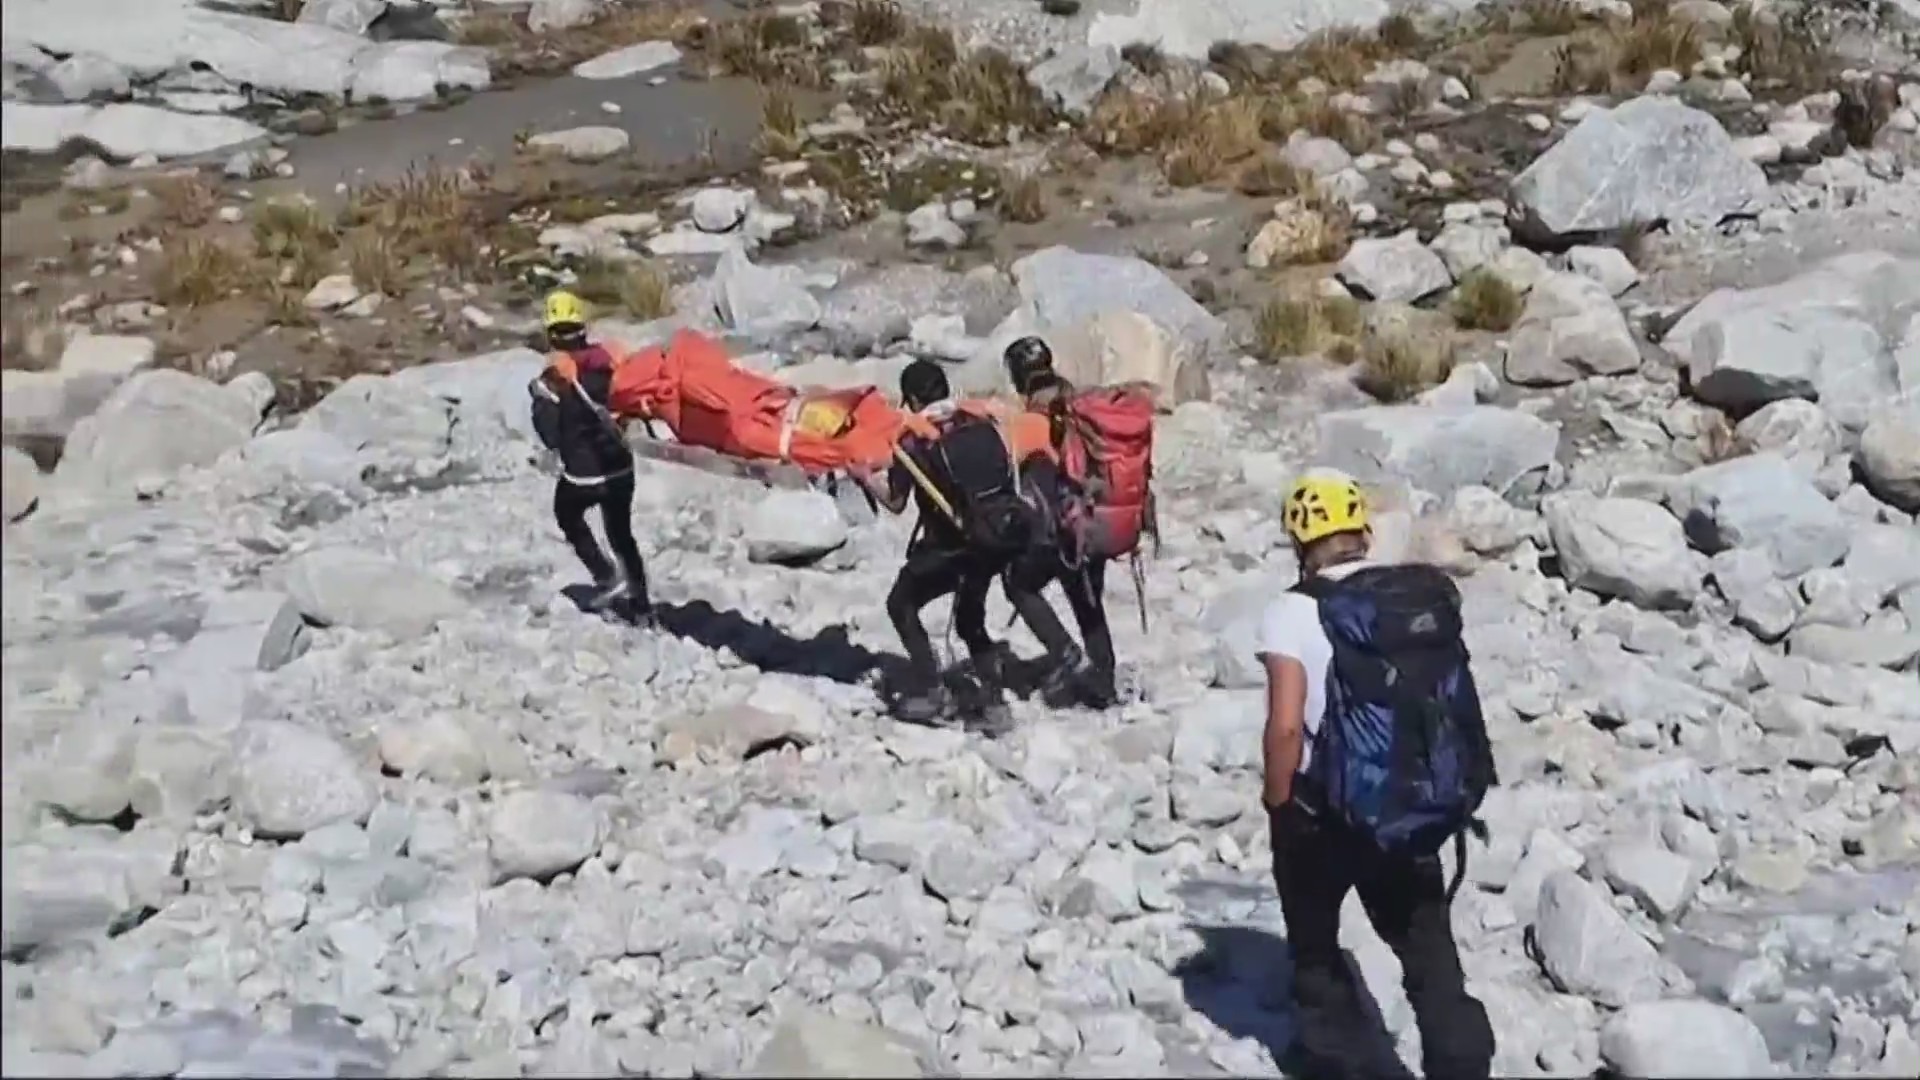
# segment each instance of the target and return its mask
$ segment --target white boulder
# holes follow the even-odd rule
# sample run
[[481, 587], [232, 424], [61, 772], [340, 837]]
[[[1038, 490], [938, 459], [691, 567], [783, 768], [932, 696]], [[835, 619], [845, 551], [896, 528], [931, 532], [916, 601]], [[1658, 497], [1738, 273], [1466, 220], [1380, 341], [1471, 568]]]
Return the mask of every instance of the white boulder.
[[603, 9], [603, 0], [535, 0], [528, 12], [528, 28], [535, 33], [543, 33], [554, 30], [568, 29], [591, 22]]
[[1812, 569], [1833, 566], [1847, 555], [1852, 531], [1843, 514], [1782, 456], [1769, 452], [1749, 455], [1693, 470], [1681, 477], [1668, 493], [1668, 505], [1680, 519], [1690, 541], [1701, 550], [1713, 555], [1730, 548], [1753, 547], [1766, 551], [1781, 575], [1794, 578]]
[[542, 880], [575, 868], [599, 851], [603, 828], [598, 814], [589, 802], [571, 793], [541, 790], [520, 790], [509, 794], [496, 805], [488, 824], [489, 851], [496, 873], [502, 880], [520, 877]]
[[233, 809], [238, 818], [259, 837], [278, 839], [296, 838], [329, 824], [365, 821], [379, 799], [361, 763], [329, 735], [294, 723], [265, 719], [243, 725], [234, 735]]
[[1570, 871], [1559, 870], [1548, 875], [1540, 889], [1533, 935], [1538, 958], [1547, 975], [1564, 992], [1588, 998], [1599, 1004], [1615, 1008], [1660, 999], [1673, 977], [1655, 949], [1613, 907], [1602, 891]]
[[1355, 241], [1340, 262], [1336, 272], [1341, 282], [1366, 299], [1388, 302], [1411, 303], [1448, 288], [1452, 283], [1452, 277], [1442, 259], [1420, 243], [1416, 231], [1408, 230], [1389, 238], [1367, 238]]
[[1911, 402], [1881, 410], [1870, 418], [1861, 433], [1855, 461], [1868, 487], [1877, 497], [1904, 512], [1920, 514], [1920, 397]]
[[1316, 422], [1321, 459], [1328, 465], [1351, 474], [1364, 482], [1401, 479], [1415, 487], [1443, 497], [1464, 486], [1484, 486], [1504, 496], [1519, 488], [1537, 486], [1552, 467], [1560, 436], [1557, 426], [1525, 413], [1489, 406], [1392, 405], [1366, 407], [1323, 414]]
[[1217, 42], [1234, 42], [1282, 49], [1294, 46], [1318, 31], [1348, 27], [1376, 27], [1393, 9], [1385, 0], [1140, 0], [1132, 14], [1096, 13], [1087, 32], [1088, 45], [1120, 49], [1136, 43], [1151, 44], [1167, 55], [1203, 61]]
[[258, 421], [258, 414], [245, 400], [206, 380], [167, 368], [140, 372], [118, 387], [94, 414], [75, 424], [55, 473], [63, 487], [100, 493], [134, 494], [145, 484], [164, 481], [185, 468], [210, 465], [228, 450], [247, 441]]
[[1577, 246], [1567, 252], [1568, 267], [1571, 272], [1598, 282], [1610, 296], [1617, 297], [1629, 290], [1640, 280], [1639, 271], [1622, 251], [1613, 247]]
[[601, 125], [579, 127], [533, 135], [527, 141], [528, 148], [533, 151], [557, 153], [572, 161], [587, 162], [601, 161], [625, 152], [630, 147], [630, 135], [621, 128]]
[[1520, 231], [1539, 238], [1606, 232], [1657, 222], [1712, 224], [1727, 216], [1759, 210], [1769, 194], [1763, 170], [1741, 155], [1716, 118], [1665, 96], [1639, 97], [1613, 108], [1595, 107], [1563, 138], [1514, 179], [1511, 201], [1522, 214]]
[[388, 0], [304, 0], [295, 23], [322, 26], [357, 36], [365, 35], [373, 23], [384, 14], [389, 6]]
[[48, 105], [6, 100], [0, 103], [0, 147], [32, 153], [52, 153], [71, 142], [82, 141], [95, 145], [114, 159], [129, 160], [150, 156], [162, 159], [199, 155], [268, 138], [266, 128], [228, 116], [179, 113], [145, 104], [119, 103], [104, 105]]
[[650, 41], [627, 46], [577, 64], [571, 71], [576, 77], [593, 80], [605, 80], [622, 78], [640, 74], [677, 63], [682, 55], [676, 46], [666, 41]]
[[1568, 492], [1548, 497], [1543, 506], [1546, 523], [1567, 582], [1603, 596], [1616, 596], [1650, 609], [1687, 607], [1700, 590], [1704, 573], [1703, 559], [1689, 549], [1681, 524], [1670, 512], [1655, 504], [1627, 498], [1600, 498], [1584, 492]]
[[815, 491], [782, 490], [772, 492], [753, 507], [745, 527], [749, 560], [760, 563], [790, 563], [811, 561], [841, 547], [848, 540], [848, 527], [833, 499], [824, 493]]
[[1071, 116], [1085, 117], [1100, 95], [1120, 72], [1122, 65], [1119, 49], [1112, 46], [1090, 46], [1070, 45], [1035, 65], [1026, 72], [1029, 83], [1054, 107]]
[[1685, 1076], [1731, 1080], [1772, 1075], [1773, 1066], [1765, 1039], [1751, 1020], [1731, 1008], [1702, 1000], [1688, 999], [1632, 1004], [1611, 1016], [1600, 1032], [1600, 1054], [1615, 1075], [1634, 1080]]
[[1504, 366], [1508, 380], [1522, 386], [1565, 385], [1587, 375], [1620, 375], [1639, 369], [1639, 348], [1624, 317], [1603, 285], [1589, 277], [1568, 273], [1549, 273], [1536, 283], [1527, 296], [1525, 308], [1512, 333]]
[[466, 605], [452, 589], [427, 573], [379, 555], [347, 547], [327, 547], [308, 552], [291, 562], [286, 575], [286, 588], [305, 617], [322, 625], [383, 632], [399, 641], [425, 636], [443, 619], [463, 611]]

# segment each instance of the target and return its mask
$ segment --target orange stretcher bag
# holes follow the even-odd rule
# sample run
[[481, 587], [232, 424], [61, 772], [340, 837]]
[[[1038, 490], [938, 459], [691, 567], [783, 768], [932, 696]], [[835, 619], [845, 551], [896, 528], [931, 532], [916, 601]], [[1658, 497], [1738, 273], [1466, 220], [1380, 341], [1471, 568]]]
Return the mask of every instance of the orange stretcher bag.
[[720, 342], [694, 331], [682, 330], [665, 344], [635, 352], [616, 367], [609, 394], [609, 409], [618, 417], [662, 421], [681, 443], [744, 459], [786, 461], [810, 474], [882, 467], [889, 461], [904, 418], [875, 387], [808, 393], [735, 365]]

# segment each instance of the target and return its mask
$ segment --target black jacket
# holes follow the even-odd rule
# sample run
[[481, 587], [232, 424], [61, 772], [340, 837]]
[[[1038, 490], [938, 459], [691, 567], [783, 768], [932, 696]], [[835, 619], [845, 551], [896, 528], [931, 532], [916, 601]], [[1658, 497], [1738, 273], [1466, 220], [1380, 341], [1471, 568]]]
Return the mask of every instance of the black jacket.
[[578, 483], [593, 483], [633, 471], [633, 456], [615, 422], [606, 411], [613, 370], [612, 357], [598, 345], [570, 352], [578, 367], [578, 382], [557, 378], [550, 369], [529, 383], [533, 425], [542, 443], [559, 456], [564, 479]]

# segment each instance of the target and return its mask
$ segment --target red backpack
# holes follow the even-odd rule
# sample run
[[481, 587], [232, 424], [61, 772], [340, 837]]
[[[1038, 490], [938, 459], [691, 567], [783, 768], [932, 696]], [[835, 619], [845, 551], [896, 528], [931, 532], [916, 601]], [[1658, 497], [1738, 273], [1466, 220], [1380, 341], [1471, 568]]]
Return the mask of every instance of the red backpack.
[[1157, 532], [1153, 519], [1152, 455], [1155, 408], [1152, 388], [1131, 384], [1122, 386], [1094, 388], [1074, 394], [1066, 403], [1067, 426], [1061, 450], [1063, 471], [1087, 493], [1090, 516], [1087, 533], [1090, 553], [1109, 560], [1136, 552], [1142, 532]]

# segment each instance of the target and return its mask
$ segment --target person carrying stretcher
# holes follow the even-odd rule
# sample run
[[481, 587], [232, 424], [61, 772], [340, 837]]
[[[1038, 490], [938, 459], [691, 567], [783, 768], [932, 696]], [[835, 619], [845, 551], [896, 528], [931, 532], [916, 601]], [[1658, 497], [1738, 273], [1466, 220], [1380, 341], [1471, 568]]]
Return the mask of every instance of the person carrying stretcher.
[[[634, 621], [646, 621], [651, 611], [644, 565], [632, 531], [632, 505], [635, 491], [634, 460], [619, 425], [608, 411], [608, 398], [617, 362], [607, 348], [587, 342], [585, 304], [570, 292], [556, 291], [546, 299], [544, 325], [551, 353], [547, 367], [530, 384], [533, 423], [540, 440], [559, 457], [560, 471], [552, 503], [553, 516], [566, 540], [593, 579], [595, 592], [584, 606], [597, 611], [619, 604]], [[587, 513], [597, 506], [618, 569], [603, 552], [587, 521]]]
[[[1025, 592], [1041, 593], [1049, 583], [1060, 583], [1086, 646], [1084, 658], [1077, 648], [1069, 655], [1075, 669], [1048, 689], [1047, 703], [1058, 707], [1073, 703], [1104, 709], [1117, 702], [1115, 654], [1105, 606], [1105, 575], [1109, 561], [1136, 552], [1142, 532], [1154, 531], [1150, 488], [1153, 409], [1151, 394], [1134, 385], [1080, 391], [1055, 371], [1050, 348], [1036, 336], [1014, 341], [1003, 354], [1008, 375], [1029, 416], [1043, 418], [1052, 454], [1029, 459], [1026, 470], [1030, 487], [1037, 494], [1052, 532], [1013, 567], [1008, 579]], [[1140, 564], [1134, 563], [1136, 588], [1143, 591]]]
[[[1050, 452], [1031, 424], [1014, 424], [979, 405], [952, 401], [947, 378], [939, 365], [919, 359], [902, 371], [901, 394], [909, 415], [888, 472], [862, 472], [855, 475], [890, 513], [903, 511], [911, 494], [918, 507], [919, 520], [904, 563], [887, 598], [887, 610], [909, 659], [908, 685], [897, 688], [896, 712], [904, 719], [927, 723], [951, 712], [956, 704], [942, 674], [920, 612], [940, 597], [954, 596], [953, 623], [989, 693], [996, 695], [1004, 681], [1000, 651], [986, 630], [985, 601], [990, 585], [1027, 552], [1039, 529], [1038, 513], [1021, 486], [1019, 462], [1026, 457]], [[1055, 667], [1077, 651], [1056, 615], [1038, 593], [1007, 577], [1004, 585], [1009, 602], [1042, 643]]]

